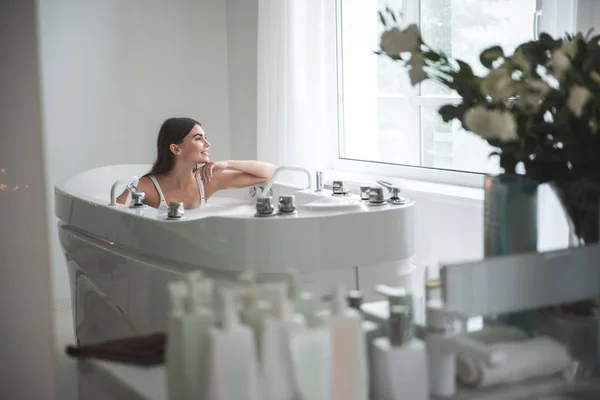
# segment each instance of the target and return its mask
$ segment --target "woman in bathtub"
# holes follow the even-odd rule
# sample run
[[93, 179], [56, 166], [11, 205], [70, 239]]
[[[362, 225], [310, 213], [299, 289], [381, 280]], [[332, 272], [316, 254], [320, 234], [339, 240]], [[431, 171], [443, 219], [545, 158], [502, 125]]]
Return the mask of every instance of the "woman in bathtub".
[[[183, 202], [185, 210], [204, 206], [215, 192], [223, 189], [248, 187], [269, 180], [277, 167], [268, 163], [257, 161], [239, 161], [235, 160], [210, 162], [208, 150], [211, 146], [200, 123], [190, 118], [170, 118], [163, 123], [160, 129], [157, 142], [157, 157], [150, 172], [139, 180], [138, 188], [145, 193], [144, 203], [152, 207], [166, 211], [168, 202]], [[117, 201], [122, 204], [126, 202], [128, 195], [127, 189], [118, 197]], [[204, 164], [199, 169], [196, 164]]]

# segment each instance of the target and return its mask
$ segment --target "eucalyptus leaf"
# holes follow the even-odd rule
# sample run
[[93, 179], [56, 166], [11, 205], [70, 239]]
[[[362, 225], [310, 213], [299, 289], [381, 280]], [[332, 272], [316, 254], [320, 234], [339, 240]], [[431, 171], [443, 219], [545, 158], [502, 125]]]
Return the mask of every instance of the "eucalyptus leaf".
[[386, 19], [381, 11], [378, 11], [379, 19], [383, 26], [387, 28], [387, 23]]

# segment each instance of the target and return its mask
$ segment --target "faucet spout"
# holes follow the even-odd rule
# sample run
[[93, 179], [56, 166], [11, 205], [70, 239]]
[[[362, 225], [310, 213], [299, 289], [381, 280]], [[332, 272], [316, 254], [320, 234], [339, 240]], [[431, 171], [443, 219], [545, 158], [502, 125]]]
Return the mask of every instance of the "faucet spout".
[[272, 187], [275, 180], [278, 175], [283, 171], [293, 171], [305, 173], [307, 177], [308, 183], [306, 189], [310, 189], [312, 185], [311, 173], [306, 169], [301, 167], [289, 166], [281, 166], [276, 169], [271, 178], [266, 185], [259, 197], [263, 197], [267, 196]]

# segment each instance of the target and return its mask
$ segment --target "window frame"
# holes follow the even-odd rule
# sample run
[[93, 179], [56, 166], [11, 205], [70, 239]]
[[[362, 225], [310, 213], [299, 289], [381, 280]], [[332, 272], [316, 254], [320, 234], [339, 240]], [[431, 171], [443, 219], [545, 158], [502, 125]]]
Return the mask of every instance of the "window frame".
[[[337, 78], [336, 87], [336, 111], [337, 129], [333, 129], [335, 136], [329, 157], [328, 170], [367, 174], [403, 179], [407, 179], [462, 186], [482, 188], [484, 173], [423, 166], [419, 166], [370, 160], [360, 160], [341, 157], [343, 153], [344, 127], [344, 85], [342, 59], [343, 28], [341, 21], [342, 0], [335, 0], [335, 23], [336, 73]], [[544, 18], [544, 8], [549, 9], [548, 13], [553, 19], [549, 21], [545, 21], [546, 25], [553, 24], [558, 27], [570, 26], [572, 31], [576, 29], [577, 0], [537, 0], [537, 9], [531, 19]], [[408, 96], [411, 104], [419, 107], [419, 118], [421, 118], [422, 106], [440, 106], [444, 104], [455, 104], [460, 103], [460, 96], [422, 96], [420, 86], [414, 89], [416, 94]], [[421, 0], [403, 0], [402, 4], [406, 23], [420, 23], [420, 6]], [[421, 130], [418, 137], [422, 144], [423, 135]], [[532, 38], [540, 32], [532, 32]], [[424, 148], [421, 144], [420, 148], [421, 154]], [[538, 20], [537, 27], [541, 25]]]

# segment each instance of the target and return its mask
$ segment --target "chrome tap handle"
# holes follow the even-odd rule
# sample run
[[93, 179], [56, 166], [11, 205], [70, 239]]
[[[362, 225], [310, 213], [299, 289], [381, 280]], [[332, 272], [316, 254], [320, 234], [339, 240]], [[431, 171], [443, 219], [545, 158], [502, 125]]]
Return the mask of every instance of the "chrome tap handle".
[[400, 196], [401, 189], [397, 186], [396, 186], [389, 182], [382, 180], [378, 180], [377, 183], [382, 186], [388, 189], [390, 193], [389, 203], [396, 205], [401, 205], [406, 203], [406, 199], [405, 199], [401, 197]]
[[396, 186], [389, 182], [382, 180], [378, 180], [377, 183], [382, 186], [386, 188], [391, 192], [395, 192], [399, 193], [401, 191], [399, 187]]
[[400, 194], [401, 190], [398, 186], [396, 186], [389, 182], [382, 180], [378, 180], [377, 183], [384, 187], [388, 189], [390, 193], [390, 198], [394, 199], [398, 199]]

